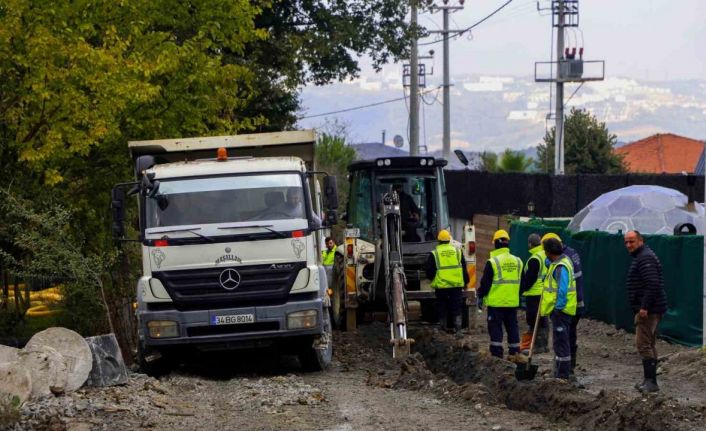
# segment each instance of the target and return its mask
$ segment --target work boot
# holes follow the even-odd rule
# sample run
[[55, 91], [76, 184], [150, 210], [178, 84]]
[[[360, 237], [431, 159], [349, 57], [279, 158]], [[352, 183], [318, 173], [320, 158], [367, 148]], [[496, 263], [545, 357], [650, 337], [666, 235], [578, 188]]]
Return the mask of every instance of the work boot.
[[659, 387], [657, 384], [656, 378], [657, 360], [649, 358], [651, 359], [643, 359], [643, 367], [645, 379], [643, 383], [638, 388], [639, 391], [645, 393], [653, 393], [659, 391]]
[[528, 332], [521, 334], [520, 349], [520, 351], [524, 353], [526, 350], [528, 353], [531, 344], [532, 334]]
[[534, 349], [534, 353], [546, 353], [549, 351], [548, 346], [548, 331], [546, 327], [545, 328], [539, 327], [537, 333]]

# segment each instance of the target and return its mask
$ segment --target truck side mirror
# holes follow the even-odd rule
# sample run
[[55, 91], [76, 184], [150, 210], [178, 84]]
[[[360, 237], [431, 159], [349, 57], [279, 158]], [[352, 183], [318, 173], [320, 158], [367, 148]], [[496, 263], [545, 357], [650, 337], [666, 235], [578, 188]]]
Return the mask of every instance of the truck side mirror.
[[153, 156], [149, 155], [144, 155], [138, 157], [136, 161], [136, 169], [137, 177], [139, 178], [145, 170], [152, 168], [155, 164], [155, 160]]
[[111, 206], [113, 219], [112, 228], [113, 235], [115, 239], [123, 238], [125, 233], [124, 223], [125, 213], [125, 191], [117, 187], [112, 189], [111, 196]]
[[326, 201], [326, 208], [332, 210], [338, 209], [338, 203], [337, 184], [336, 177], [328, 175], [324, 177], [324, 194]]
[[338, 219], [337, 210], [333, 209], [326, 211], [326, 215], [325, 222], [326, 226], [329, 227], [336, 225], [338, 223]]

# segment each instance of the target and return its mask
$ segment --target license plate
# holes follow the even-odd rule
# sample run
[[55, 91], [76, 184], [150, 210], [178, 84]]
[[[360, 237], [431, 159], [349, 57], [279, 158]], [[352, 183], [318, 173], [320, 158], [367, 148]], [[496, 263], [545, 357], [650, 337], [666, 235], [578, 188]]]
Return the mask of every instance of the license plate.
[[241, 314], [239, 315], [220, 315], [212, 316], [211, 325], [229, 325], [240, 324], [255, 323], [254, 314]]
[[344, 237], [355, 238], [359, 238], [360, 236], [360, 232], [359, 228], [347, 228], [344, 233]]

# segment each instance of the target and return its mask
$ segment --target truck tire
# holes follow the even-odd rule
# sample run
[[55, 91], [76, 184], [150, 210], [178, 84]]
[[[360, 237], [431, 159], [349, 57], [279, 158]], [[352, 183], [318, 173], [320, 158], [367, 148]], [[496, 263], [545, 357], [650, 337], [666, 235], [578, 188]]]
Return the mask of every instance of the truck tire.
[[332, 331], [329, 311], [324, 309], [322, 315], [322, 325], [323, 333], [311, 344], [307, 343], [300, 352], [298, 356], [303, 370], [308, 372], [321, 371], [328, 367], [332, 359], [333, 348]]
[[[173, 362], [170, 357], [165, 354], [165, 352], [155, 350], [144, 346], [142, 342], [138, 342], [137, 357], [139, 367], [142, 373], [143, 373], [156, 378], [169, 374], [172, 370], [173, 366]], [[152, 358], [156, 355], [159, 355], [159, 358]]]

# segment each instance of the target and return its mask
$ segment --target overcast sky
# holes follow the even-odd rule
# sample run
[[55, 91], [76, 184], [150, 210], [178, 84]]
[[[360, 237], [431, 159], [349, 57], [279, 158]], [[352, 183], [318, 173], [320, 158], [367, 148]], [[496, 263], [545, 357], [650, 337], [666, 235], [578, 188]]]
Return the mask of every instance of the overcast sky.
[[[580, 5], [580, 31], [568, 31], [573, 45], [576, 38], [580, 47], [583, 32], [584, 60], [606, 60], [606, 76], [619, 76], [650, 80], [706, 79], [706, 0], [581, 0]], [[507, 7], [475, 29], [470, 38], [467, 34], [451, 43], [451, 74], [497, 74], [521, 76], [533, 75], [535, 61], [549, 61], [552, 29], [550, 15], [541, 16], [537, 10], [537, 0], [513, 0]], [[506, 0], [466, 0], [464, 10], [451, 14], [451, 28], [466, 28], [502, 5]], [[441, 13], [430, 14], [426, 12], [420, 15], [419, 23], [430, 29], [439, 29], [442, 21]], [[442, 62], [442, 43], [419, 48], [422, 53], [433, 47], [436, 52], [435, 69], [440, 77]], [[371, 68], [363, 66], [363, 76], [374, 74]], [[549, 6], [550, 0], [540, 1], [541, 6]], [[433, 36], [419, 42], [434, 41]], [[385, 72], [391, 72], [393, 66], [385, 67]], [[458, 4], [458, 0], [450, 0], [448, 4]]]

